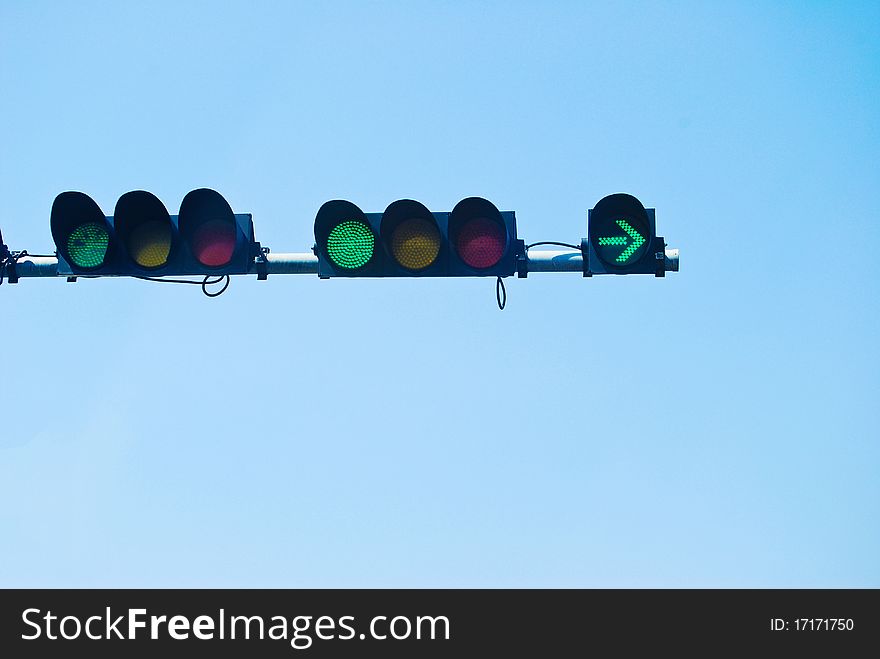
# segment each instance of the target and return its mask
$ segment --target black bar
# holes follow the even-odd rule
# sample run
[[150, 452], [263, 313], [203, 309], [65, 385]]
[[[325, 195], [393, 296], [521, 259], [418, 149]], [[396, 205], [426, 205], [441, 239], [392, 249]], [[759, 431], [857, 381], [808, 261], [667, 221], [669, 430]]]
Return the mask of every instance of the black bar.
[[[859, 648], [879, 647], [880, 590], [843, 590], [279, 590], [52, 590], [0, 590], [0, 650], [8, 657], [61, 656], [119, 657], [130, 651], [158, 653], [164, 659], [210, 655], [227, 650], [248, 657], [314, 656], [465, 657], [486, 653], [514, 656], [574, 656], [609, 647], [613, 656], [631, 653], [697, 651], [710, 655], [742, 650], [756, 657], [775, 651], [829, 652], [832, 657]], [[131, 620], [145, 625], [133, 628], [134, 640], [128, 638]], [[173, 633], [186, 640], [175, 640], [168, 624], [175, 615]], [[86, 633], [111, 639], [91, 640]], [[61, 633], [78, 637], [65, 641]]]

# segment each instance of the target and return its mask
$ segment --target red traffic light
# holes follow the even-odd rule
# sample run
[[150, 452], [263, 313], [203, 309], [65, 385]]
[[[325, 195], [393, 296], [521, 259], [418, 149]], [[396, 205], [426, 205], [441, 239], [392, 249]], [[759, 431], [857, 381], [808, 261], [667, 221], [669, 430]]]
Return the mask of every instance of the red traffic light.
[[514, 236], [510, 236], [502, 215], [495, 205], [485, 199], [477, 197], [471, 197], [458, 202], [449, 217], [449, 233], [457, 256], [466, 265], [477, 270], [483, 270], [495, 267], [502, 259], [507, 251]]
[[232, 261], [238, 241], [237, 236], [237, 225], [235, 215], [226, 200], [214, 190], [204, 188], [190, 191], [182, 201], [179, 214], [179, 226], [181, 234], [188, 244], [195, 259], [203, 266], [211, 268], [220, 268], [227, 265]]

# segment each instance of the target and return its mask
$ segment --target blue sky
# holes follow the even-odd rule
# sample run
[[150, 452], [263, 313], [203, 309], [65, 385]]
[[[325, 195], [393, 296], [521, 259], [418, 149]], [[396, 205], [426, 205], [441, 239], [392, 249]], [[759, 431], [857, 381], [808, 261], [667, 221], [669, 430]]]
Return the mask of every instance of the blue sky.
[[237, 212], [253, 212], [257, 238], [276, 252], [309, 250], [315, 211], [328, 199], [345, 198], [372, 212], [405, 197], [444, 211], [466, 196], [481, 195], [516, 213], [521, 238], [575, 242], [585, 235], [586, 210], [607, 193], [630, 192], [656, 210], [659, 232], [681, 252], [681, 271], [663, 279], [542, 274], [508, 281], [508, 307], [497, 310], [492, 279], [319, 280], [312, 276], [236, 277], [225, 295], [209, 301], [194, 288], [127, 280], [29, 280], [0, 288], [3, 376], [0, 380], [0, 586], [463, 587], [880, 587], [880, 437], [876, 191], [880, 182], [880, 10], [875, 3], [535, 3], [501, 2], [216, 3], [10, 2], [0, 2], [0, 227], [10, 248], [52, 252], [48, 210], [61, 190], [84, 190], [108, 213], [126, 190], [150, 189], [174, 214], [187, 191], [204, 185], [221, 191]]

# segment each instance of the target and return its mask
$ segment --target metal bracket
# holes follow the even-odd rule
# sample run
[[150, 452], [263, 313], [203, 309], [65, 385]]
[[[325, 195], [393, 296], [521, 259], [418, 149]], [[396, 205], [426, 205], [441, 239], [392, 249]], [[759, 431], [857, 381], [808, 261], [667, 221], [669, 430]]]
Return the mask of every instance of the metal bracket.
[[11, 252], [5, 244], [0, 247], [0, 263], [3, 267], [7, 280], [11, 284], [15, 284], [19, 282], [19, 278], [16, 267], [18, 259], [27, 255], [27, 251], [17, 252]]
[[255, 258], [255, 264], [257, 272], [257, 280], [268, 280], [268, 261], [266, 256], [270, 251], [270, 249], [261, 247], [259, 243], [256, 243], [258, 251], [258, 253]]
[[665, 264], [665, 250], [666, 244], [664, 238], [658, 236], [656, 240], [663, 248], [655, 252], [656, 266], [655, 277], [665, 277], [665, 273], [666, 269]]
[[592, 273], [589, 268], [589, 238], [582, 238], [581, 243], [582, 265], [582, 269], [583, 277], [592, 277]]
[[18, 283], [18, 278], [15, 269], [15, 260], [7, 246], [3, 243], [2, 232], [0, 232], [0, 283], [2, 283], [4, 275], [8, 276], [9, 283]]
[[516, 252], [515, 254], [517, 278], [526, 278], [528, 275], [528, 260], [525, 247], [525, 240], [516, 240]]

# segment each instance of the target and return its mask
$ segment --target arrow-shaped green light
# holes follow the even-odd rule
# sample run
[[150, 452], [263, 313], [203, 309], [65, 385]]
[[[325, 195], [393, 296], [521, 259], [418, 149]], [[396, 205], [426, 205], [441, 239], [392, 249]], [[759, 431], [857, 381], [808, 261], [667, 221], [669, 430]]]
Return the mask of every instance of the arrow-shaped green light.
[[612, 245], [626, 245], [627, 241], [626, 236], [616, 236], [612, 237], [599, 237], [599, 246]]
[[622, 263], [628, 260], [645, 242], [645, 238], [640, 234], [625, 220], [619, 219], [616, 223], [631, 237], [633, 241], [621, 254], [617, 259], [618, 262]]
[[616, 222], [621, 229], [627, 233], [632, 242], [627, 246], [628, 239], [627, 236], [620, 236], [598, 237], [598, 244], [601, 246], [611, 246], [618, 245], [627, 247], [619, 254], [615, 260], [619, 263], [624, 263], [645, 243], [646, 239], [624, 219], [618, 219]]

